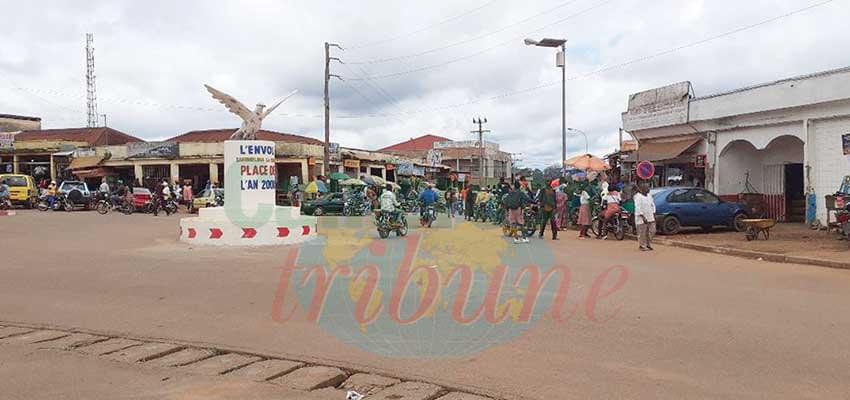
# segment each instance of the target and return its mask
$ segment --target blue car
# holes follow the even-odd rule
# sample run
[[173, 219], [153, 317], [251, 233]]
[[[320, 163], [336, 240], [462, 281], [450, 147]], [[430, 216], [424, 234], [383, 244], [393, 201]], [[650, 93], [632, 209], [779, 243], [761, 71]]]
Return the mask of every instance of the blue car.
[[723, 201], [713, 193], [702, 188], [690, 187], [664, 187], [650, 190], [656, 206], [656, 221], [660, 232], [666, 235], [672, 235], [678, 233], [681, 227], [700, 227], [705, 231], [709, 231], [716, 226], [725, 226], [742, 232], [745, 228], [742, 220], [747, 218], [746, 209], [743, 204]]

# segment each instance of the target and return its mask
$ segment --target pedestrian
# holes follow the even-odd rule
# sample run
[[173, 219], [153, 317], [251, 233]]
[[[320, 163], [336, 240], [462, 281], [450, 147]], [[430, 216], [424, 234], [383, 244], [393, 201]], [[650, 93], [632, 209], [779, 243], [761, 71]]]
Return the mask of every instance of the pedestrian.
[[591, 224], [591, 196], [589, 192], [591, 186], [587, 185], [582, 190], [580, 196], [580, 205], [578, 219], [578, 224], [580, 227], [579, 239], [585, 239], [590, 237], [587, 232]]
[[455, 204], [457, 200], [457, 195], [454, 188], [452, 187], [447, 190], [445, 194], [444, 194], [447, 205], [449, 209], [449, 217], [454, 219], [455, 215]]
[[467, 192], [465, 198], [465, 214], [466, 220], [470, 221], [474, 219], [475, 200], [477, 197], [477, 193], [471, 186]]
[[557, 234], [558, 232], [558, 228], [555, 220], [556, 200], [556, 196], [555, 189], [559, 184], [558, 180], [553, 180], [550, 185], [543, 188], [540, 192], [539, 197], [539, 201], [541, 212], [539, 237], [542, 238], [544, 234], [547, 223], [550, 223], [552, 232], [552, 240], [558, 240]]
[[556, 224], [560, 230], [566, 229], [568, 218], [567, 210], [568, 208], [568, 201], [569, 197], [566, 192], [566, 185], [560, 185], [559, 189], [556, 193], [556, 209], [555, 214]]
[[55, 205], [56, 200], [57, 188], [57, 184], [55, 180], [51, 180], [51, 181], [47, 188], [47, 196], [48, 206], [52, 211]]
[[187, 211], [192, 212], [193, 204], [193, 194], [191, 182], [190, 180], [185, 180], [184, 185], [182, 190], [182, 194], [183, 200], [187, 207]]
[[641, 251], [654, 250], [651, 243], [656, 230], [655, 215], [656, 207], [652, 196], [646, 183], [641, 183], [638, 187], [638, 193], [634, 195], [635, 215], [635, 223], [638, 236], [639, 247]]
[[523, 231], [525, 223], [523, 212], [524, 206], [532, 202], [531, 201], [522, 189], [520, 185], [518, 185], [519, 187], [515, 189], [511, 188], [511, 190], [506, 196], [504, 202], [507, 212], [508, 225], [510, 225], [514, 243], [528, 243], [528, 239]]

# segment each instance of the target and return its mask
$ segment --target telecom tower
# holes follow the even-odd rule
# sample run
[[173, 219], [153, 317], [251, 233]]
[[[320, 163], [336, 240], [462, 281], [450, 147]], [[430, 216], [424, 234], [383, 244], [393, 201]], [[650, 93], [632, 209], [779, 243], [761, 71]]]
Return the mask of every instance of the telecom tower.
[[87, 32], [86, 37], [87, 72], [86, 73], [87, 95], [87, 112], [88, 116], [87, 121], [87, 126], [91, 128], [99, 126], [96, 93], [96, 89], [94, 68], [94, 57], [93, 34]]

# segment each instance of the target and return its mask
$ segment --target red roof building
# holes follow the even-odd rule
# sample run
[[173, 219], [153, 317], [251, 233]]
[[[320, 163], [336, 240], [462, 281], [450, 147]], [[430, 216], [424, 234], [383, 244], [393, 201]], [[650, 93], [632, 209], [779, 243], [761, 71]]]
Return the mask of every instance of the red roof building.
[[392, 145], [378, 150], [379, 151], [399, 152], [412, 151], [427, 151], [433, 148], [434, 143], [438, 142], [451, 141], [452, 139], [430, 134], [426, 134], [417, 138], [411, 138], [410, 140]]
[[22, 131], [14, 137], [16, 142], [38, 141], [65, 142], [85, 143], [89, 146], [118, 145], [134, 142], [144, 142], [144, 140], [111, 128], [105, 127], [98, 127], [96, 128], [76, 128], [56, 129], [30, 130]]
[[[182, 143], [206, 143], [223, 142], [229, 139], [233, 133], [238, 129], [236, 128], [219, 129], [191, 131], [169, 139], [167, 141]], [[280, 142], [298, 143], [316, 145], [323, 145], [324, 142], [313, 138], [297, 135], [265, 130], [260, 130], [255, 137], [259, 140], [264, 140]]]

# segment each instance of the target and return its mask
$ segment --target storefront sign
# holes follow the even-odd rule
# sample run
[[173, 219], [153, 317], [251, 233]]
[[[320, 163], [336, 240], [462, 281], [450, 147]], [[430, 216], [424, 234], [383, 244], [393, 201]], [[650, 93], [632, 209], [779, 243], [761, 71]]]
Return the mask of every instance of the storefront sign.
[[622, 115], [623, 128], [628, 131], [641, 130], [687, 123], [688, 109], [690, 97], [690, 82], [682, 82], [676, 84], [633, 94], [629, 97], [628, 111]]
[[412, 164], [400, 164], [398, 167], [398, 175], [417, 176], [424, 176], [424, 168], [416, 166]]
[[655, 167], [651, 162], [647, 161], [641, 161], [636, 168], [636, 173], [638, 177], [645, 180], [649, 180], [654, 176], [655, 172]]
[[360, 160], [354, 159], [345, 159], [343, 162], [343, 166], [346, 168], [359, 168], [360, 166]]
[[458, 174], [458, 182], [462, 182], [461, 183], [465, 182], [466, 178], [466, 174]]
[[140, 142], [136, 143], [129, 143], [126, 145], [127, 149], [127, 158], [166, 158], [170, 159], [179, 157], [179, 145], [174, 142]]
[[707, 156], [703, 154], [700, 154], [695, 156], [695, 158], [694, 163], [696, 168], [705, 168]]
[[426, 161], [429, 166], [434, 167], [440, 165], [442, 162], [442, 152], [437, 150], [432, 149], [428, 151], [426, 157]]
[[0, 133], [0, 149], [9, 149], [14, 148], [15, 139], [16, 133]]

